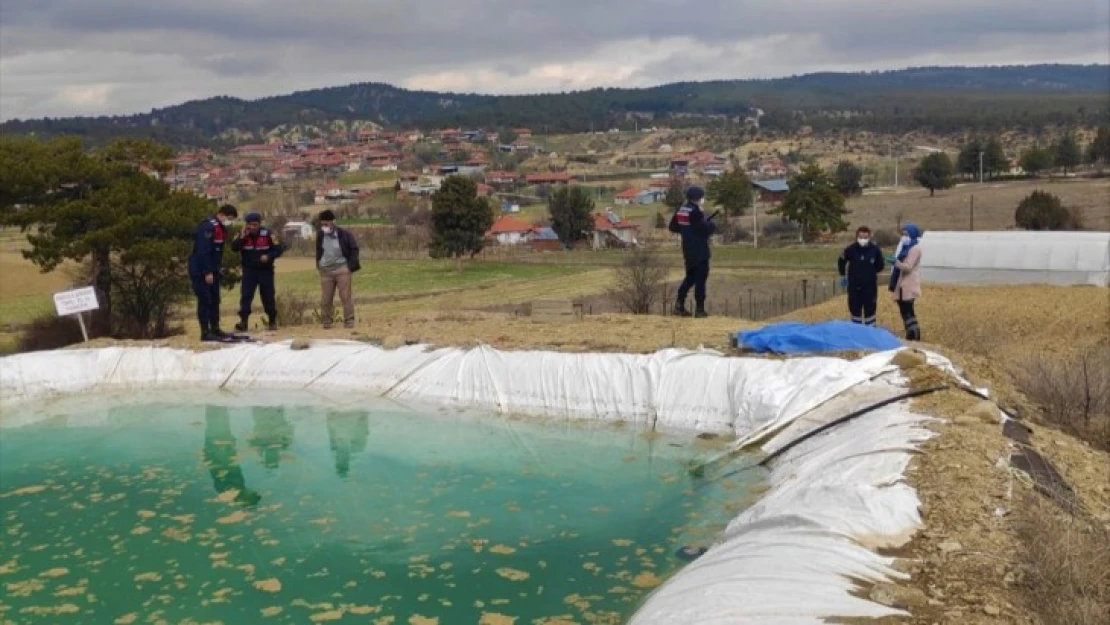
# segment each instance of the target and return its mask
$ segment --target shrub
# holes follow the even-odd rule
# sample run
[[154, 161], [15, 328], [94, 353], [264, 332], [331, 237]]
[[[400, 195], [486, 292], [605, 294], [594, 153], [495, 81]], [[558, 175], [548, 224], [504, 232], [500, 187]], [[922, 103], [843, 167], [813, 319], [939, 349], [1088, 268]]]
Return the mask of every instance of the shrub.
[[719, 230], [722, 242], [726, 243], [730, 243], [753, 240], [752, 232], [740, 224], [722, 224]]
[[1020, 228], [1027, 230], [1074, 230], [1081, 229], [1082, 225], [1080, 215], [1071, 211], [1068, 207], [1064, 206], [1058, 197], [1040, 190], [1034, 191], [1020, 202], [1015, 212], [1015, 224]]
[[1015, 376], [1019, 387], [1040, 409], [1042, 420], [1060, 427], [1102, 449], [1110, 450], [1110, 345], [1103, 344], [1076, 356], [1063, 358], [1037, 358], [1026, 361]]
[[653, 306], [663, 295], [668, 268], [662, 257], [655, 248], [645, 246], [634, 248], [629, 251], [616, 271], [615, 287], [610, 290], [610, 296], [624, 309], [634, 314], [649, 314]]
[[293, 327], [317, 324], [321, 318], [317, 301], [308, 295], [282, 292], [276, 296], [276, 301], [278, 320], [282, 326]]
[[[79, 324], [76, 319], [69, 317], [60, 317], [52, 314], [36, 318], [21, 330], [18, 341], [18, 352], [26, 352], [51, 350], [82, 343], [83, 337]], [[100, 328], [88, 327], [90, 339], [103, 335]], [[86, 324], [90, 323], [86, 315]]]
[[899, 233], [884, 229], [875, 229], [872, 234], [872, 241], [880, 247], [893, 249], [898, 245], [900, 238]]
[[1015, 526], [1024, 548], [1019, 550], [1023, 563], [1023, 587], [1028, 595], [1028, 607], [1039, 615], [1043, 623], [1078, 625], [1106, 625], [1110, 612], [1110, 569], [1105, 565], [1110, 558], [1110, 530], [1082, 517], [1074, 517], [1033, 495], [1029, 495], [1016, 507]]
[[801, 231], [800, 225], [794, 222], [781, 219], [766, 223], [762, 229], [762, 234], [765, 238], [779, 240], [791, 240], [795, 241], [799, 239]]

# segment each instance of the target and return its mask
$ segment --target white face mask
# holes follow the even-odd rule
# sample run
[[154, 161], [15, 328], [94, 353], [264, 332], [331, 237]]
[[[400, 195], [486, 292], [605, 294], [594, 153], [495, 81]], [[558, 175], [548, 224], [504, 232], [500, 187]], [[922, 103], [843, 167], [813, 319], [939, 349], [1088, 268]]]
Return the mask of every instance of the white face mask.
[[907, 245], [911, 240], [909, 236], [907, 235], [903, 235], [900, 240], [900, 245]]
[[859, 238], [858, 237], [857, 242], [860, 246], [865, 247], [869, 245], [870, 241], [869, 239], [865, 238]]
[[228, 219], [224, 218], [219, 218], [219, 221], [222, 226], [227, 227], [231, 225], [232, 221]]
[[321, 230], [324, 234], [331, 234], [333, 230], [332, 227], [328, 226], [323, 226], [322, 225]]

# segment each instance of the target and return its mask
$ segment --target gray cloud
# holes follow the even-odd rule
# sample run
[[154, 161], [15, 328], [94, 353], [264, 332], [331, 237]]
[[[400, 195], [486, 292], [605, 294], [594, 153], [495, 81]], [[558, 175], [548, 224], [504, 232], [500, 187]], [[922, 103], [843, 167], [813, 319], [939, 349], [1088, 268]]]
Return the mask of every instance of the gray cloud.
[[640, 0], [636, 2], [585, 0], [372, 0], [192, 0], [186, 3], [155, 3], [132, 0], [5, 0], [0, 16], [0, 118], [125, 113], [220, 94], [253, 97], [357, 81], [381, 81], [419, 88], [515, 93], [617, 85], [640, 86], [678, 80], [777, 76], [824, 70], [892, 68], [915, 64], [1059, 62], [1106, 62], [1110, 55], [1110, 7], [1102, 0], [1063, 0], [1047, 6], [1040, 0], [936, 0], [928, 4], [885, 0]]

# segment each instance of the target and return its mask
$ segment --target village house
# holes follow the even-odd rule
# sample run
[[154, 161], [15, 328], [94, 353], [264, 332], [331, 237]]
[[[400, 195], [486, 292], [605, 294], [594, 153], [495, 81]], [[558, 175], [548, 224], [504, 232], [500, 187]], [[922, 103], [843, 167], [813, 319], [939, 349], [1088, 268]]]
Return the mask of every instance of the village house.
[[754, 174], [758, 176], [779, 178], [784, 176], [788, 173], [788, 169], [781, 159], [777, 158], [769, 158], [760, 161]]
[[772, 180], [752, 181], [752, 187], [756, 194], [759, 202], [773, 204], [777, 204], [782, 202], [788, 190], [787, 180], [781, 179], [774, 179]]
[[228, 155], [235, 158], [243, 158], [250, 159], [274, 157], [279, 153], [280, 144], [255, 144], [239, 146], [228, 151]]
[[622, 218], [610, 210], [606, 210], [606, 213], [594, 213], [594, 231], [592, 237], [592, 248], [597, 249], [615, 247], [621, 248], [638, 245], [637, 232], [639, 227]]
[[553, 172], [551, 173], [546, 173], [530, 174], [526, 176], [526, 181], [529, 185], [544, 184], [569, 184], [572, 179], [568, 174], [561, 172]]
[[534, 227], [532, 235], [532, 246], [534, 251], [561, 251], [564, 247], [553, 229], [549, 227]]
[[503, 214], [496, 219], [485, 236], [500, 245], [516, 245], [530, 242], [534, 229], [532, 225], [523, 220], [507, 214]]
[[486, 174], [485, 179], [488, 184], [500, 186], [510, 186], [516, 184], [519, 178], [517, 174], [511, 172], [501, 171], [491, 171]]
[[650, 188], [648, 189], [629, 189], [616, 194], [614, 203], [618, 205], [623, 205], [638, 204], [643, 205], [650, 204], [662, 201], [666, 191], [658, 188]]
[[297, 177], [297, 172], [292, 167], [282, 166], [273, 170], [270, 175], [272, 181], [277, 182], [285, 182], [295, 180]]

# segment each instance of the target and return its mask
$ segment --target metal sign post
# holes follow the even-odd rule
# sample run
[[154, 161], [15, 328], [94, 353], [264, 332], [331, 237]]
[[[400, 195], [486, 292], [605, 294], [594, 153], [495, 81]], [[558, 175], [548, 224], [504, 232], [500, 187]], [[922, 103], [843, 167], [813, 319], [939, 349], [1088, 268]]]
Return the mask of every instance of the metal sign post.
[[88, 333], [82, 313], [100, 309], [95, 289], [90, 286], [57, 293], [53, 295], [57, 314], [61, 316], [76, 316], [85, 342], [89, 340]]

